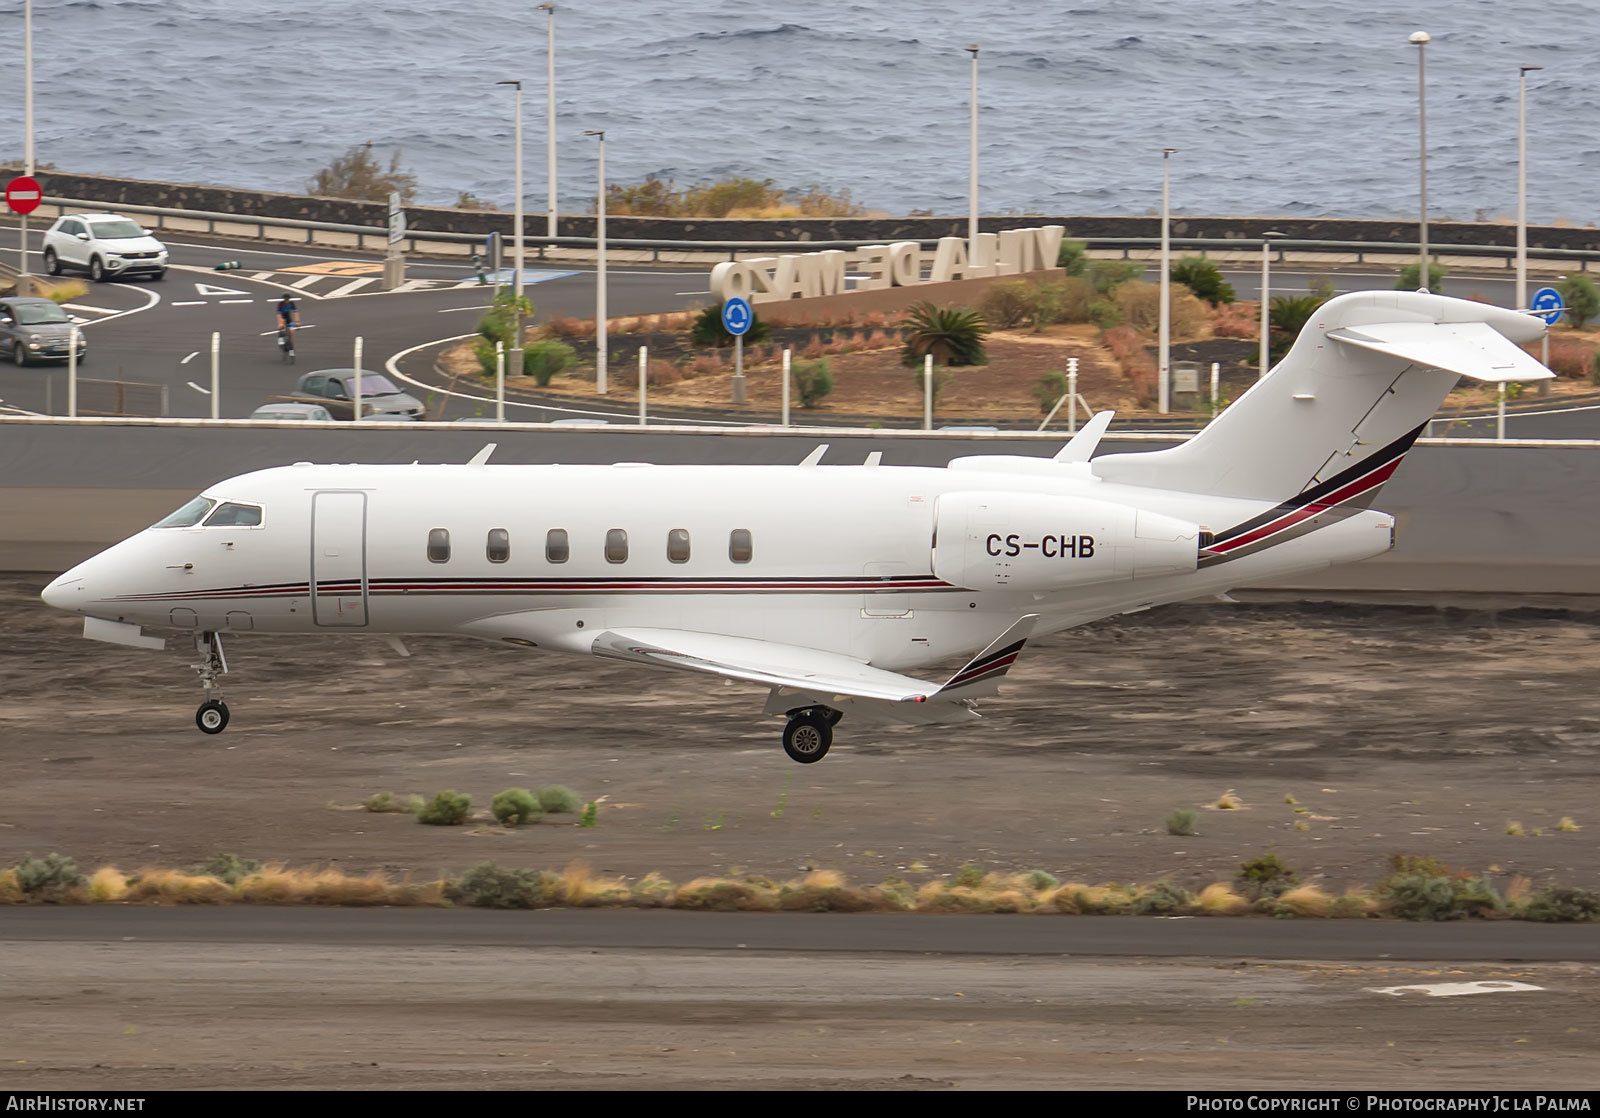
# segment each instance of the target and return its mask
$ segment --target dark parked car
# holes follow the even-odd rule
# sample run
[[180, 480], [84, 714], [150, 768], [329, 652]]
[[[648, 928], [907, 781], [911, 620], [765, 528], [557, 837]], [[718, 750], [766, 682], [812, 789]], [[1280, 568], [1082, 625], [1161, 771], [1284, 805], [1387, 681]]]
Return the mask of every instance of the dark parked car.
[[[15, 364], [22, 366], [34, 361], [67, 360], [72, 323], [67, 313], [53, 301], [46, 298], [18, 296], [0, 299], [0, 343]], [[78, 330], [78, 361], [85, 360], [86, 344], [83, 332]]]
[[[338, 420], [353, 420], [354, 414], [355, 378], [358, 372], [353, 369], [326, 369], [305, 374], [300, 378], [295, 391], [284, 399], [323, 405]], [[360, 373], [363, 414], [370, 418], [407, 417], [420, 420], [424, 413], [423, 403], [401, 390], [381, 374], [364, 371]]]

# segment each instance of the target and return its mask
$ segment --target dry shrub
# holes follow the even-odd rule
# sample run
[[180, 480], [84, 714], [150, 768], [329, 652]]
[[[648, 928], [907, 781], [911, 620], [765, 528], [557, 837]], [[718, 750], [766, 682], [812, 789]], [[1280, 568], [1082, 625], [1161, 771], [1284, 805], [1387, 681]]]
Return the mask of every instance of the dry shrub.
[[270, 865], [240, 880], [235, 890], [237, 899], [243, 902], [277, 904], [302, 902], [306, 895], [306, 875], [300, 872], [287, 870], [282, 865]]
[[133, 901], [163, 901], [175, 903], [191, 903], [220, 904], [233, 899], [233, 890], [218, 878], [207, 875], [190, 875], [171, 870], [154, 870], [140, 873], [128, 885], [125, 899]]
[[1314, 884], [1304, 884], [1284, 892], [1277, 898], [1278, 902], [1292, 910], [1296, 916], [1307, 917], [1326, 917], [1330, 913], [1335, 899]]
[[789, 316], [776, 313], [763, 314], [763, 321], [772, 329], [786, 329], [799, 324]]
[[864, 343], [864, 348], [868, 350], [878, 350], [896, 347], [901, 343], [899, 338], [882, 329], [874, 329], [867, 336]]
[[[1548, 367], [1559, 376], [1583, 380], [1589, 376], [1594, 358], [1595, 346], [1583, 340], [1567, 337], [1552, 335], [1549, 340], [1549, 358]], [[1531, 347], [1531, 352], [1538, 353], [1538, 347]]]
[[809, 342], [800, 352], [801, 357], [808, 360], [815, 360], [824, 356], [827, 352], [819, 335], [813, 334]]
[[1059, 303], [1055, 310], [1054, 320], [1063, 323], [1085, 323], [1091, 321], [1089, 309], [1096, 296], [1093, 285], [1084, 277], [1068, 276], [1053, 283], [1059, 294]]
[[690, 375], [695, 376], [719, 374], [723, 371], [724, 367], [719, 357], [713, 354], [695, 357], [690, 366]]
[[1526, 901], [1531, 891], [1531, 879], [1525, 876], [1518, 875], [1513, 877], [1503, 893], [1505, 901], [1510, 905], [1520, 905]]
[[632, 900], [632, 894], [625, 882], [618, 878], [595, 878], [589, 864], [580, 860], [569, 864], [556, 878], [551, 887], [554, 896], [559, 902], [580, 907], [591, 907], [626, 904]]
[[860, 912], [872, 910], [877, 904], [869, 892], [849, 885], [841, 875], [834, 871], [813, 871], [803, 878], [784, 883], [777, 891], [777, 907], [782, 911], [847, 912]]
[[680, 909], [715, 911], [771, 911], [778, 906], [772, 890], [748, 882], [726, 878], [702, 877], [697, 878], [678, 888], [673, 896], [672, 907]]
[[1366, 887], [1352, 886], [1341, 896], [1334, 899], [1330, 915], [1336, 917], [1363, 917], [1376, 914], [1381, 906], [1379, 901]]
[[889, 315], [882, 311], [871, 311], [862, 316], [861, 323], [863, 327], [874, 329], [880, 329], [888, 325], [890, 321]]
[[[97, 902], [113, 902], [122, 900], [128, 891], [125, 875], [113, 867], [103, 867], [95, 872], [90, 878], [89, 891], [91, 898]], [[1, 893], [4, 886], [0, 886]]]
[[0, 904], [14, 904], [19, 903], [25, 898], [15, 870], [0, 871]]
[[631, 890], [631, 903], [638, 907], [670, 907], [678, 890], [673, 883], [657, 872], [653, 871], [635, 883]]
[[1231, 915], [1245, 911], [1248, 907], [1248, 902], [1227, 884], [1222, 882], [1216, 882], [1206, 886], [1197, 896], [1197, 901], [1201, 909], [1209, 915]]
[[546, 325], [545, 329], [548, 336], [564, 338], [578, 338], [591, 336], [594, 332], [594, 321], [586, 321], [568, 316], [552, 318]]
[[832, 356], [841, 354], [846, 352], [846, 344], [840, 335], [836, 335], [822, 346], [821, 353], [826, 356]]
[[956, 886], [940, 881], [929, 881], [916, 891], [914, 906], [915, 911], [925, 913], [987, 913], [996, 911], [991, 897], [979, 889], [962, 886]]
[[[1130, 280], [1116, 288], [1114, 298], [1124, 322], [1139, 330], [1155, 330], [1159, 328], [1160, 290], [1159, 285]], [[1209, 320], [1208, 305], [1189, 292], [1181, 292], [1175, 288], [1171, 290], [1170, 331], [1175, 338], [1200, 333]]]
[[647, 371], [647, 380], [650, 387], [660, 387], [675, 384], [683, 379], [682, 371], [675, 365], [668, 361], [661, 359], [649, 360]]
[[1218, 338], [1255, 339], [1260, 335], [1259, 305], [1233, 303], [1220, 305], [1212, 311], [1210, 317], [1213, 336]]
[[386, 905], [394, 902], [395, 891], [388, 880], [377, 873], [359, 877], [348, 876], [340, 871], [330, 869], [315, 874], [311, 879], [308, 899], [311, 903], [327, 905], [368, 906]]

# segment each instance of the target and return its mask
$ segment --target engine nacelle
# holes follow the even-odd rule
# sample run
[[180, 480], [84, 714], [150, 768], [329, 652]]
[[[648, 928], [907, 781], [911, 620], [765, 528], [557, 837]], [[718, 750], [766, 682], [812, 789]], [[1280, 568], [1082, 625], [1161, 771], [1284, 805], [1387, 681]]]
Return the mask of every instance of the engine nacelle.
[[975, 590], [1005, 589], [1044, 592], [1089, 584], [1180, 574], [1196, 570], [1201, 532], [1199, 525], [1115, 503], [1083, 498], [1007, 492], [961, 492], [943, 494], [938, 500], [933, 558], [933, 573], [948, 583]]

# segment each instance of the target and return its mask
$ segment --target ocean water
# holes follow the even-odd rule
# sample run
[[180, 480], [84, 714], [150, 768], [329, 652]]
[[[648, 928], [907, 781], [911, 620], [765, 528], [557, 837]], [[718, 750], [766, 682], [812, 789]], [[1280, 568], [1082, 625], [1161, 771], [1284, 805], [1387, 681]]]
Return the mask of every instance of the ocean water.
[[[1434, 220], [1515, 215], [1518, 65], [1543, 65], [1529, 80], [1529, 220], [1586, 224], [1600, 219], [1600, 11], [1597, 0], [1414, 0], [1074, 0], [1058, 5], [920, 0], [811, 4], [723, 0], [600, 0], [558, 6], [555, 22], [559, 181], [562, 212], [589, 211], [596, 191], [596, 144], [583, 130], [605, 128], [608, 181], [633, 183], [651, 173], [683, 184], [733, 174], [842, 189], [875, 211], [965, 214], [967, 206], [970, 59], [963, 46], [979, 44], [980, 206], [985, 213], [1134, 214], [1160, 211], [1161, 149], [1170, 146], [1174, 213], [1413, 218], [1418, 210], [1418, 52], [1406, 38], [1419, 27], [1434, 37], [1426, 49], [1429, 209]], [[497, 79], [523, 79], [526, 207], [545, 208], [545, 15], [529, 0], [273, 0], [33, 0], [37, 158], [66, 170], [291, 191], [352, 144], [370, 141], [385, 159], [397, 147], [424, 203], [451, 204], [461, 190], [511, 208], [512, 94]], [[0, 0], [0, 157], [21, 157], [22, 0]]]

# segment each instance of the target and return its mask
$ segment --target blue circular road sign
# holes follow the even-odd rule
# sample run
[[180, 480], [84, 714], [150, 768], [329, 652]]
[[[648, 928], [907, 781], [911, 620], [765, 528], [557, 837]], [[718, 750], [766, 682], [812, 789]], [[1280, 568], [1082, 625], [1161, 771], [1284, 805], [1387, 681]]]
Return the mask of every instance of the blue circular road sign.
[[750, 305], [745, 299], [734, 297], [724, 303], [721, 316], [723, 325], [729, 334], [739, 337], [748, 331], [753, 321], [753, 313]]
[[1559, 319], [1564, 309], [1564, 302], [1559, 292], [1555, 288], [1545, 287], [1536, 292], [1531, 301], [1531, 310], [1549, 325], [1554, 325]]

